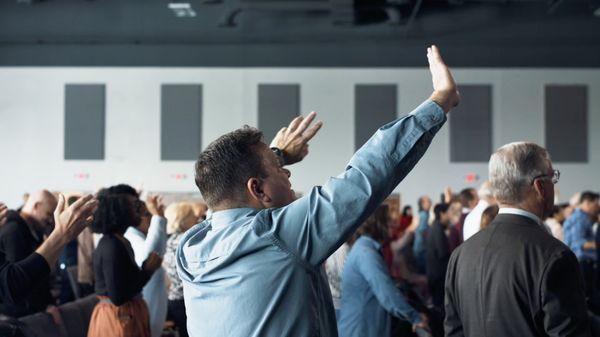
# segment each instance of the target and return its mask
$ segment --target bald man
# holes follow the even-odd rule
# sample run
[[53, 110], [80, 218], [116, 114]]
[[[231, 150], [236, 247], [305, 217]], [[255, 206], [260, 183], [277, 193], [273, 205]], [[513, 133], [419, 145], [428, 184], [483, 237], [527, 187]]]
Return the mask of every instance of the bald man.
[[[46, 190], [42, 190], [32, 194], [19, 212], [9, 210], [6, 221], [0, 230], [0, 264], [5, 262], [14, 263], [23, 260], [32, 254], [43, 243], [44, 235], [50, 233], [54, 225], [54, 218], [53, 213], [57, 205], [57, 199], [52, 193]], [[8, 316], [17, 317], [44, 310], [52, 301], [49, 286], [49, 280], [45, 280], [36, 287], [25, 300], [15, 304], [0, 304], [0, 313]]]

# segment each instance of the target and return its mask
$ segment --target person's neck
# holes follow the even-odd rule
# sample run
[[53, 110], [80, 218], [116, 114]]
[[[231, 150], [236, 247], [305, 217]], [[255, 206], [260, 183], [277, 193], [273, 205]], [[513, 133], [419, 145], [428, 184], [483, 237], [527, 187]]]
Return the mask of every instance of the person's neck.
[[535, 215], [542, 220], [543, 216], [543, 211], [541, 207], [530, 202], [524, 201], [524, 202], [516, 204], [503, 203], [499, 203], [499, 208], [514, 208], [526, 211]]

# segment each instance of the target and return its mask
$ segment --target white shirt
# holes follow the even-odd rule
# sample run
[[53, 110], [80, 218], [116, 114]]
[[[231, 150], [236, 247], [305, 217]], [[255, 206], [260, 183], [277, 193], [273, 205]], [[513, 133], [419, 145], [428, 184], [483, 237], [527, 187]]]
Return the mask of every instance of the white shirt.
[[543, 227], [546, 228], [540, 218], [536, 215], [530, 212], [526, 211], [522, 209], [504, 207], [506, 208], [500, 208], [498, 214], [509, 214], [520, 215], [531, 219]]
[[488, 202], [482, 199], [481, 198], [477, 204], [470, 213], [466, 216], [463, 227], [463, 235], [465, 242], [469, 238], [475, 234], [480, 230], [481, 220], [482, 215], [486, 208], [490, 206]]

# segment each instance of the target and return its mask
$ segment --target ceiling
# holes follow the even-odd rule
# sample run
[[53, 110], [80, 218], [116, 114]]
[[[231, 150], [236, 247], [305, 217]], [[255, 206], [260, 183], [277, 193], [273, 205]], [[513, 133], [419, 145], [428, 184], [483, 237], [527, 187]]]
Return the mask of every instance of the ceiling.
[[[440, 44], [452, 65], [464, 67], [600, 67], [600, 18], [593, 15], [590, 7], [595, 0], [545, 1], [443, 1], [395, 0], [392, 14], [399, 13], [400, 21], [390, 22], [390, 13], [380, 7], [386, 4], [385, 0], [361, 0], [353, 5], [343, 0], [225, 0], [188, 1], [196, 17], [177, 17], [169, 7], [169, 1], [147, 0], [49, 0], [43, 1], [5, 0], [0, 3], [0, 66], [192, 66], [361, 67], [423, 66], [425, 46], [432, 43]], [[249, 7], [228, 21], [227, 15], [243, 7]]]

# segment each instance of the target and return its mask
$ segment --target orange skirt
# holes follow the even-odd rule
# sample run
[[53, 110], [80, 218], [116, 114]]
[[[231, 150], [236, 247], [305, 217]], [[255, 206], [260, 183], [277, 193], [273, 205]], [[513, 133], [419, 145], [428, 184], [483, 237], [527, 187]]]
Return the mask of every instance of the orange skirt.
[[142, 297], [138, 296], [120, 306], [117, 306], [111, 303], [106, 296], [97, 296], [101, 300], [95, 307], [93, 311], [88, 331], [87, 337], [150, 337], [149, 312], [146, 304]]

